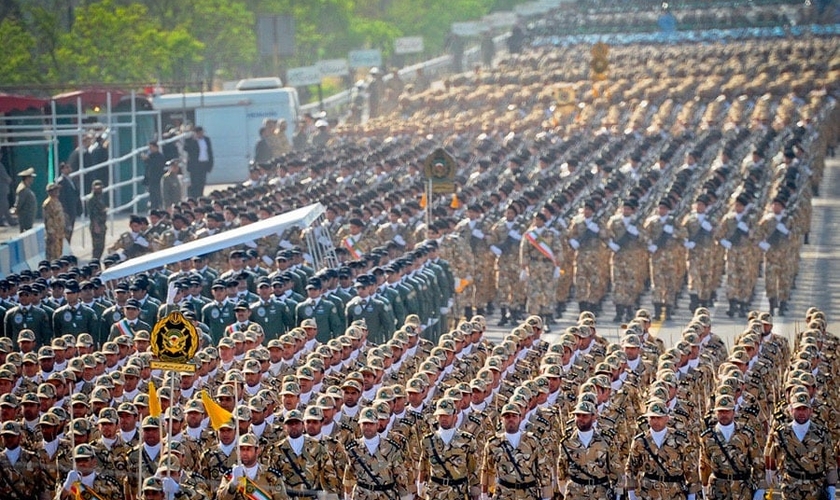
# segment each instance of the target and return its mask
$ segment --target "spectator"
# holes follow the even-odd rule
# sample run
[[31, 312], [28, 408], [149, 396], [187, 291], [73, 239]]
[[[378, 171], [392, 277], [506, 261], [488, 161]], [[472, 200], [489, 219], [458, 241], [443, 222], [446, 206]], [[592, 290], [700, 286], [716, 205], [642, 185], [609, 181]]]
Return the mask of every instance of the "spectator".
[[271, 146], [269, 136], [271, 132], [268, 127], [264, 126], [259, 129], [260, 137], [256, 143], [254, 157], [254, 162], [259, 163], [269, 162], [274, 156]]
[[87, 212], [90, 222], [90, 231], [93, 244], [92, 255], [92, 259], [99, 259], [104, 251], [105, 245], [107, 214], [107, 202], [103, 190], [104, 184], [98, 180], [92, 183], [92, 192], [90, 200], [87, 203]]
[[[93, 142], [93, 137], [87, 133], [81, 140], [81, 145], [71, 152], [67, 159], [67, 163], [71, 166], [71, 171], [77, 171], [83, 168], [89, 168], [93, 163], [93, 158], [90, 152], [91, 143]], [[89, 192], [87, 189], [85, 192]]]
[[20, 232], [24, 232], [32, 228], [37, 210], [37, 201], [34, 193], [31, 188], [36, 176], [33, 167], [23, 171], [18, 174], [21, 180], [16, 190], [16, 212], [20, 229]]
[[148, 187], [150, 209], [154, 210], [162, 208], [161, 183], [161, 179], [164, 174], [167, 159], [161, 151], [157, 141], [152, 141], [148, 143], [149, 153], [142, 156], [145, 166], [144, 185]]
[[60, 176], [55, 181], [60, 188], [59, 194], [59, 199], [64, 210], [65, 234], [66, 239], [70, 244], [76, 219], [82, 210], [81, 197], [75, 181], [69, 177], [73, 170], [68, 163], [62, 162], [59, 167]]
[[319, 119], [316, 123], [316, 128], [317, 132], [312, 138], [312, 145], [321, 148], [326, 146], [330, 139], [329, 125], [326, 119]]
[[162, 177], [160, 181], [160, 189], [162, 193], [164, 209], [170, 210], [173, 205], [180, 203], [182, 196], [182, 184], [180, 178], [180, 163], [178, 159], [173, 159], [166, 162], [167, 171]]
[[61, 185], [54, 183], [49, 183], [46, 189], [48, 197], [42, 205], [46, 238], [46, 259], [53, 260], [59, 258], [63, 253], [63, 245], [65, 237], [66, 225], [65, 213], [60, 198]]
[[195, 198], [202, 197], [208, 173], [212, 171], [213, 165], [213, 155], [212, 144], [210, 138], [205, 136], [203, 127], [196, 126], [192, 137], [185, 140], [184, 149], [187, 154], [187, 170], [190, 175], [190, 179], [189, 196]]
[[288, 123], [284, 118], [277, 121], [273, 136], [272, 147], [273, 157], [275, 158], [292, 150], [292, 146], [289, 141], [287, 134]]

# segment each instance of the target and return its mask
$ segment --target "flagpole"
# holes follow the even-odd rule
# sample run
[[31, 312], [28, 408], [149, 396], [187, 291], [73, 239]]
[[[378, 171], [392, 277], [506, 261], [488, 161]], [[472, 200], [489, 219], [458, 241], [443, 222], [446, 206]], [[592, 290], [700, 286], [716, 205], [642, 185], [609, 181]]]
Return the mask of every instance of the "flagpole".
[[235, 397], [235, 404], [233, 414], [235, 429], [236, 448], [237, 454], [237, 465], [242, 465], [241, 456], [240, 434], [239, 427], [238, 416], [237, 414], [239, 402], [239, 390], [238, 381], [234, 381]]
[[[175, 391], [175, 374], [179, 372], [172, 371], [170, 374], [170, 405], [169, 409], [170, 413], [170, 418], [168, 419], [167, 440], [166, 452], [164, 456], [167, 461], [170, 459], [171, 453], [171, 447], [173, 435], [172, 434], [173, 418], [174, 420], [173, 410], [175, 403], [174, 399]], [[174, 500], [174, 492], [169, 492], [167, 495], [167, 500]]]
[[143, 441], [141, 438], [138, 448], [138, 479], [137, 490], [135, 494], [135, 499], [139, 499], [142, 492], [142, 488], [143, 480], [142, 475], [143, 449]]

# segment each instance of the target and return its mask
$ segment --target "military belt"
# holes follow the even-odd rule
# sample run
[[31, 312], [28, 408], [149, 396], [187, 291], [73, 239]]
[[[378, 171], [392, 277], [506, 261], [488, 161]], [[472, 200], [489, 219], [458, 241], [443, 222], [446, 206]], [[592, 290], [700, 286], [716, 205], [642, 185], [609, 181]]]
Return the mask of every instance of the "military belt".
[[312, 494], [312, 490], [301, 490], [287, 489], [286, 491], [287, 495], [291, 498], [309, 498], [313, 499], [317, 498], [317, 495]]
[[571, 476], [568, 478], [573, 482], [579, 485], [588, 486], [595, 486], [607, 484], [609, 481], [609, 477], [595, 478], [590, 479]]
[[786, 475], [798, 480], [802, 480], [811, 481], [820, 480], [825, 478], [825, 473], [815, 473], [817, 474], [803, 472], [801, 473], [793, 471], [787, 470], [785, 472]]
[[433, 476], [429, 478], [433, 482], [440, 485], [450, 487], [454, 487], [459, 486], [467, 482], [467, 477], [456, 479], [450, 479], [435, 477]]
[[680, 475], [672, 476], [671, 475], [667, 476], [661, 476], [656, 474], [648, 473], [644, 473], [644, 478], [654, 481], [664, 482], [671, 483], [681, 483], [684, 481], [684, 477]]
[[375, 485], [361, 482], [356, 482], [357, 486], [363, 489], [376, 492], [384, 492], [392, 490], [396, 487], [396, 483], [394, 482], [386, 484], [379, 485]]
[[716, 479], [731, 481], [747, 481], [750, 479], [750, 475], [745, 473], [727, 474], [721, 473], [717, 471], [712, 471]]
[[497, 479], [498, 484], [505, 487], [505, 488], [517, 490], [526, 490], [534, 487], [537, 485], [537, 481], [531, 481], [519, 483], [512, 482], [506, 481], [502, 479]]

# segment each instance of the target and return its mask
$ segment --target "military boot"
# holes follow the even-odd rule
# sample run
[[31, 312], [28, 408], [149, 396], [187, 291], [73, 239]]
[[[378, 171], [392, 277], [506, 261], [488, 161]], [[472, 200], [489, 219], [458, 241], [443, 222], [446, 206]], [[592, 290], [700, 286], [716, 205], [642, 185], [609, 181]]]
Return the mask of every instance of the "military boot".
[[692, 315], [696, 309], [700, 306], [700, 301], [697, 294], [690, 294], [690, 299], [689, 310]]
[[733, 318], [737, 311], [738, 306], [738, 302], [737, 301], [733, 299], [729, 299], [729, 308], [726, 312], [727, 316], [731, 318]]
[[656, 321], [661, 320], [662, 310], [662, 304], [658, 303], [654, 303], [654, 311], [653, 318], [651, 319], [658, 320]]
[[773, 298], [768, 298], [769, 304], [769, 312], [771, 316], [775, 315], [775, 311], [777, 306], [777, 299]]
[[497, 322], [497, 326], [505, 326], [508, 322], [509, 320], [507, 307], [505, 306], [501, 306], [500, 309], [500, 319], [498, 323]]
[[786, 301], [780, 301], [779, 305], [779, 309], [778, 312], [779, 316], [785, 316], [788, 310], [788, 302]]
[[748, 303], [746, 302], [741, 302], [739, 303], [740, 307], [739, 309], [738, 316], [741, 318], [746, 318], [748, 311]]
[[621, 305], [616, 304], [615, 308], [616, 310], [616, 314], [614, 318], [613, 317], [613, 322], [620, 323], [622, 320], [624, 313], [625, 307]]

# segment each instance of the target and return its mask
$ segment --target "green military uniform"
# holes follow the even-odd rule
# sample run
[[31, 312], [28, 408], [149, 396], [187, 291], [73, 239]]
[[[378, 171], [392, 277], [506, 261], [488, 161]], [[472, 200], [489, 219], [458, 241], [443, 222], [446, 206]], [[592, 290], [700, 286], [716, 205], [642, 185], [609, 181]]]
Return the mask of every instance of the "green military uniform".
[[286, 305], [282, 302], [271, 299], [267, 301], [259, 300], [254, 302], [250, 305], [251, 315], [251, 320], [261, 325], [267, 339], [270, 340], [277, 338], [295, 326], [293, 316]]
[[307, 298], [296, 306], [295, 312], [296, 324], [299, 325], [305, 319], [315, 319], [318, 329], [317, 337], [318, 341], [324, 343], [340, 335], [344, 332], [344, 326], [341, 322], [336, 306], [331, 302], [320, 299], [315, 299]]
[[364, 319], [369, 333], [369, 339], [376, 344], [381, 344], [389, 340], [394, 331], [394, 321], [393, 317], [390, 313], [390, 307], [380, 300], [372, 297], [362, 298], [357, 296], [350, 301], [346, 306], [345, 315], [348, 328], [352, 322], [360, 319]]
[[4, 317], [5, 335], [10, 338], [17, 339], [20, 331], [24, 329], [32, 330], [35, 335], [36, 341], [39, 345], [48, 345], [52, 338], [52, 325], [50, 319], [45, 311], [39, 307], [18, 305], [7, 310]]
[[53, 335], [57, 337], [67, 334], [77, 335], [81, 333], [89, 333], [97, 330], [97, 319], [94, 311], [84, 306], [80, 302], [73, 306], [66, 304], [56, 309], [53, 315]]
[[201, 322], [207, 325], [210, 329], [210, 333], [214, 343], [217, 343], [225, 334], [225, 328], [236, 320], [233, 312], [234, 305], [230, 302], [226, 301], [222, 303], [214, 301], [204, 306], [201, 311]]

